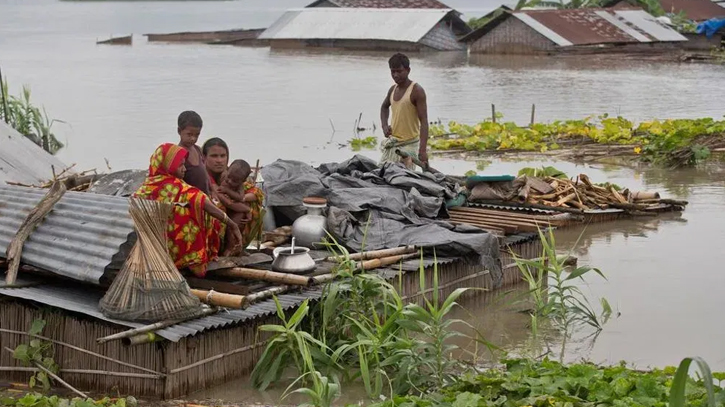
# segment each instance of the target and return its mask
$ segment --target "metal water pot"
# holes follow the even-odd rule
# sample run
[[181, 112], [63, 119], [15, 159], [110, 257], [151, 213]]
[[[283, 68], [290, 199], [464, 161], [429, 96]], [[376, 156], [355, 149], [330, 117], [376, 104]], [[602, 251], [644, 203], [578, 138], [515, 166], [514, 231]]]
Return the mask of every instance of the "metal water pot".
[[292, 224], [292, 234], [296, 239], [298, 245], [310, 248], [316, 247], [326, 235], [326, 217], [322, 214], [327, 205], [326, 199], [315, 197], [303, 198], [303, 204], [307, 209], [307, 214], [300, 217]]

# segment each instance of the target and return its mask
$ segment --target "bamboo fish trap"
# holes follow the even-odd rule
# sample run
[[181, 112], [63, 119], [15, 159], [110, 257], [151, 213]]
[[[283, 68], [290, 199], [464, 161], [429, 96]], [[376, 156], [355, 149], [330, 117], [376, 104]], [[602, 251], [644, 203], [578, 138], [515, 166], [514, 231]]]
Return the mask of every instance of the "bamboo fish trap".
[[132, 321], [154, 322], [162, 320], [192, 318], [202, 313], [202, 303], [191, 292], [187, 283], [175, 266], [168, 253], [166, 232], [169, 219], [173, 210], [173, 205], [150, 200], [138, 199], [130, 199], [129, 212], [134, 222], [138, 238], [121, 270], [98, 305], [105, 316]]

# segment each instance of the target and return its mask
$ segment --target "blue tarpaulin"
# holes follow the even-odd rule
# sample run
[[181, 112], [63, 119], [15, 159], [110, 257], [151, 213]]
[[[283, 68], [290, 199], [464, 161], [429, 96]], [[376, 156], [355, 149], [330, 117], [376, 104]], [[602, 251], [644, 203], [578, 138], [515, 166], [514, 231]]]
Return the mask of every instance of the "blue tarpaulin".
[[712, 38], [717, 32], [725, 27], [725, 18], [713, 18], [698, 24], [696, 29], [696, 33], [701, 34], [705, 34], [708, 38]]

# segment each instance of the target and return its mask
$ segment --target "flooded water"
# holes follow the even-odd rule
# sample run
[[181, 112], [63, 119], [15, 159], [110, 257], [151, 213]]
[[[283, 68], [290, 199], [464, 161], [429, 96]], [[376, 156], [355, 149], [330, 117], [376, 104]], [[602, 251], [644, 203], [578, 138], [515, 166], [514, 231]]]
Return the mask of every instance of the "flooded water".
[[[0, 0], [0, 67], [15, 92], [24, 84], [31, 85], [33, 100], [44, 105], [50, 116], [68, 122], [54, 127], [67, 148], [59, 153], [60, 158], [83, 169], [105, 168], [105, 157], [114, 169], [145, 168], [149, 154], [161, 142], [177, 140], [175, 124], [178, 113], [186, 109], [198, 110], [205, 121], [202, 139], [216, 135], [228, 140], [234, 156], [264, 163], [283, 157], [316, 163], [341, 160], [349, 154], [338, 146], [351, 138], [355, 121], [361, 113], [364, 128], [379, 120], [379, 106], [391, 82], [386, 63], [389, 54], [366, 53], [273, 52], [266, 48], [147, 43], [143, 33], [266, 27], [287, 8], [305, 5], [305, 0], [202, 2], [73, 2], [53, 0]], [[672, 65], [635, 62], [517, 58], [469, 57], [464, 53], [440, 53], [413, 57], [411, 77], [422, 84], [428, 93], [430, 118], [474, 122], [490, 114], [492, 102], [507, 119], [528, 122], [532, 103], [536, 104], [537, 120], [580, 118], [590, 114], [621, 113], [629, 118], [722, 116], [722, 108], [705, 97], [722, 78], [722, 67], [702, 65]], [[459, 0], [447, 2], [471, 16], [479, 15], [496, 6], [496, 1]], [[134, 33], [134, 46], [97, 46], [95, 40]]]
[[[387, 53], [272, 52], [268, 49], [218, 46], [147, 44], [142, 33], [265, 27], [287, 8], [305, 5], [304, 0], [205, 2], [65, 2], [51, 0], [0, 0], [0, 65], [15, 94], [22, 84], [31, 84], [33, 100], [44, 105], [50, 116], [68, 122], [53, 127], [67, 145], [58, 155], [79, 168], [105, 168], [105, 157], [114, 169], [145, 168], [150, 152], [161, 142], [176, 141], [175, 120], [180, 110], [196, 109], [206, 121], [201, 139], [217, 135], [229, 141], [233, 156], [267, 163], [282, 157], [314, 163], [345, 160], [352, 152], [340, 146], [353, 136], [353, 124], [361, 113], [364, 128], [377, 122], [380, 102], [391, 83], [386, 65]], [[684, 214], [594, 225], [557, 232], [558, 247], [569, 248], [582, 236], [574, 252], [580, 263], [600, 267], [609, 280], [590, 279], [584, 290], [594, 301], [604, 295], [621, 316], [609, 322], [590, 350], [573, 347], [567, 357], [614, 363], [623, 359], [642, 367], [675, 364], [684, 356], [701, 355], [716, 369], [725, 370], [725, 328], [718, 315], [725, 306], [725, 274], [718, 271], [725, 260], [720, 244], [725, 238], [725, 193], [722, 170], [663, 171], [554, 163], [572, 176], [585, 171], [595, 181], [609, 181], [635, 189], [657, 190], [664, 196], [691, 201]], [[722, 67], [597, 60], [468, 56], [457, 52], [414, 56], [411, 76], [427, 89], [430, 118], [472, 123], [490, 114], [492, 102], [507, 119], [528, 122], [532, 103], [536, 105], [537, 121], [573, 118], [609, 112], [637, 120], [648, 118], [722, 116], [722, 106], [705, 97], [722, 85]], [[494, 304], [473, 301], [467, 304], [478, 317], [472, 321], [496, 343], [513, 349], [528, 341], [527, 317]], [[244, 391], [240, 381], [205, 393], [231, 400], [264, 401], [273, 396]], [[495, 1], [448, 1], [469, 16], [480, 15], [497, 5]], [[474, 162], [437, 159], [433, 165], [444, 172], [461, 174], [477, 167]], [[495, 162], [486, 167], [489, 173], [515, 173], [519, 168], [543, 162]], [[134, 33], [134, 46], [96, 46], [97, 38]], [[377, 158], [375, 150], [364, 153]]]

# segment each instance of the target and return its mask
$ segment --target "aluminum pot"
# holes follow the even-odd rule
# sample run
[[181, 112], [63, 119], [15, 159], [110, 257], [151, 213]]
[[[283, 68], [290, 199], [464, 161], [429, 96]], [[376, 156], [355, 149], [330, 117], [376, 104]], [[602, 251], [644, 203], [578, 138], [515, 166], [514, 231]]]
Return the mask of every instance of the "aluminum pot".
[[316, 263], [309, 254], [310, 249], [305, 247], [286, 247], [282, 248], [276, 248], [273, 252], [274, 259], [272, 265], [274, 271], [289, 273], [303, 273], [311, 271], [316, 268]]
[[317, 247], [318, 245], [326, 235], [326, 224], [327, 220], [322, 211], [327, 207], [325, 198], [309, 197], [302, 200], [304, 205], [307, 209], [307, 214], [300, 217], [292, 224], [292, 236], [296, 238], [298, 245], [305, 247]]

